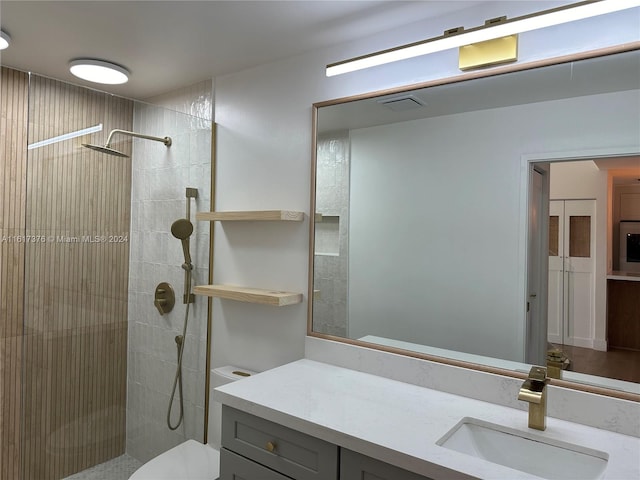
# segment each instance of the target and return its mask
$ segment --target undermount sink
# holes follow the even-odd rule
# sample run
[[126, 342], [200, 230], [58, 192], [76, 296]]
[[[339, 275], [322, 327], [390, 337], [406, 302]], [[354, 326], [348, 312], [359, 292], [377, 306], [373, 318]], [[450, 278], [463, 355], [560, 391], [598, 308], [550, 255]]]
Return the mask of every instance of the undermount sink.
[[607, 453], [552, 439], [472, 418], [465, 417], [436, 443], [437, 445], [543, 478], [552, 479], [578, 479], [583, 480], [600, 478], [605, 470], [609, 457]]

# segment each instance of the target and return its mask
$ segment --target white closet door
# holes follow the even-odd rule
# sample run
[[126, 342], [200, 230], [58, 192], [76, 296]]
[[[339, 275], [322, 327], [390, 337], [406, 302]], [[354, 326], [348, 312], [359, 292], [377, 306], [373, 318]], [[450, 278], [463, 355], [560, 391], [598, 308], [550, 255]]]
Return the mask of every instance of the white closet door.
[[[550, 201], [550, 243], [549, 266], [549, 302], [548, 339], [553, 342], [583, 347], [592, 348], [595, 331], [595, 200], [590, 200]], [[557, 221], [557, 252], [554, 230]]]
[[595, 200], [566, 200], [565, 205], [565, 265], [566, 300], [565, 343], [582, 347], [592, 348], [595, 331]]
[[552, 200], [549, 207], [549, 259], [548, 304], [548, 342], [563, 344], [564, 296], [564, 201]]

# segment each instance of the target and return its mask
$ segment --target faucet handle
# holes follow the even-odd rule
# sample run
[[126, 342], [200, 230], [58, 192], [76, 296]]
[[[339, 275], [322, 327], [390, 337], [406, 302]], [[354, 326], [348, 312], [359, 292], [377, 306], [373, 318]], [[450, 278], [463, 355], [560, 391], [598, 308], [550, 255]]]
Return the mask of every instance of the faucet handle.
[[518, 399], [524, 401], [535, 404], [539, 404], [543, 401], [543, 397], [545, 394], [546, 386], [550, 381], [546, 374], [547, 372], [546, 368], [537, 366], [533, 366], [530, 370], [528, 377], [524, 382], [519, 390]]
[[538, 366], [533, 366], [530, 370], [528, 377], [528, 379], [535, 381], [543, 382], [548, 383], [549, 379], [547, 376], [547, 368]]

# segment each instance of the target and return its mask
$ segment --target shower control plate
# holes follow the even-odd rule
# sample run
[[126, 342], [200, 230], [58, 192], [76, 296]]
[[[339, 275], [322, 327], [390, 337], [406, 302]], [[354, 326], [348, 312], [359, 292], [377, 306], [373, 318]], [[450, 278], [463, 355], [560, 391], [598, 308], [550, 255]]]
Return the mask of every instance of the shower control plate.
[[154, 305], [157, 309], [161, 316], [172, 311], [175, 304], [175, 295], [174, 291], [172, 287], [169, 283], [165, 282], [161, 282], [156, 288], [154, 298]]

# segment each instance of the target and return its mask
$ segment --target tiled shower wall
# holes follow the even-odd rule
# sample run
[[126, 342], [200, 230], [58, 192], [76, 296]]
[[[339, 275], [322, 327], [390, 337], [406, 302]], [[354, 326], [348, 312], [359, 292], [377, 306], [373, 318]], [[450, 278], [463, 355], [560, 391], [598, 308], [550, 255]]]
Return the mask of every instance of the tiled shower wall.
[[315, 223], [314, 281], [313, 326], [314, 332], [343, 336], [348, 336], [347, 309], [348, 272], [349, 173], [350, 169], [349, 154], [349, 133], [345, 131], [323, 136], [318, 138], [316, 177], [316, 213], [322, 214], [322, 221]]
[[[137, 104], [134, 113], [134, 130], [146, 134], [171, 137], [174, 143], [168, 148], [158, 142], [134, 140], [132, 160], [132, 197], [129, 294], [129, 329], [127, 427], [127, 453], [143, 462], [190, 438], [203, 440], [207, 308], [207, 300], [199, 296], [190, 307], [183, 365], [184, 422], [175, 432], [168, 429], [166, 419], [177, 363], [176, 335], [181, 335], [185, 318], [185, 306], [182, 302], [184, 287], [183, 255], [180, 240], [173, 237], [170, 230], [172, 223], [186, 215], [185, 187], [198, 188], [198, 198], [191, 201], [191, 220], [195, 228], [190, 240], [193, 263], [193, 285], [207, 284], [208, 278], [209, 223], [195, 221], [195, 212], [210, 210], [212, 87], [210, 80], [151, 100], [157, 106]], [[154, 291], [159, 282], [169, 282], [175, 291], [176, 303], [173, 311], [161, 316], [154, 306]], [[179, 416], [179, 401], [177, 391], [172, 412], [172, 424]], [[188, 114], [202, 115], [198, 119]]]

